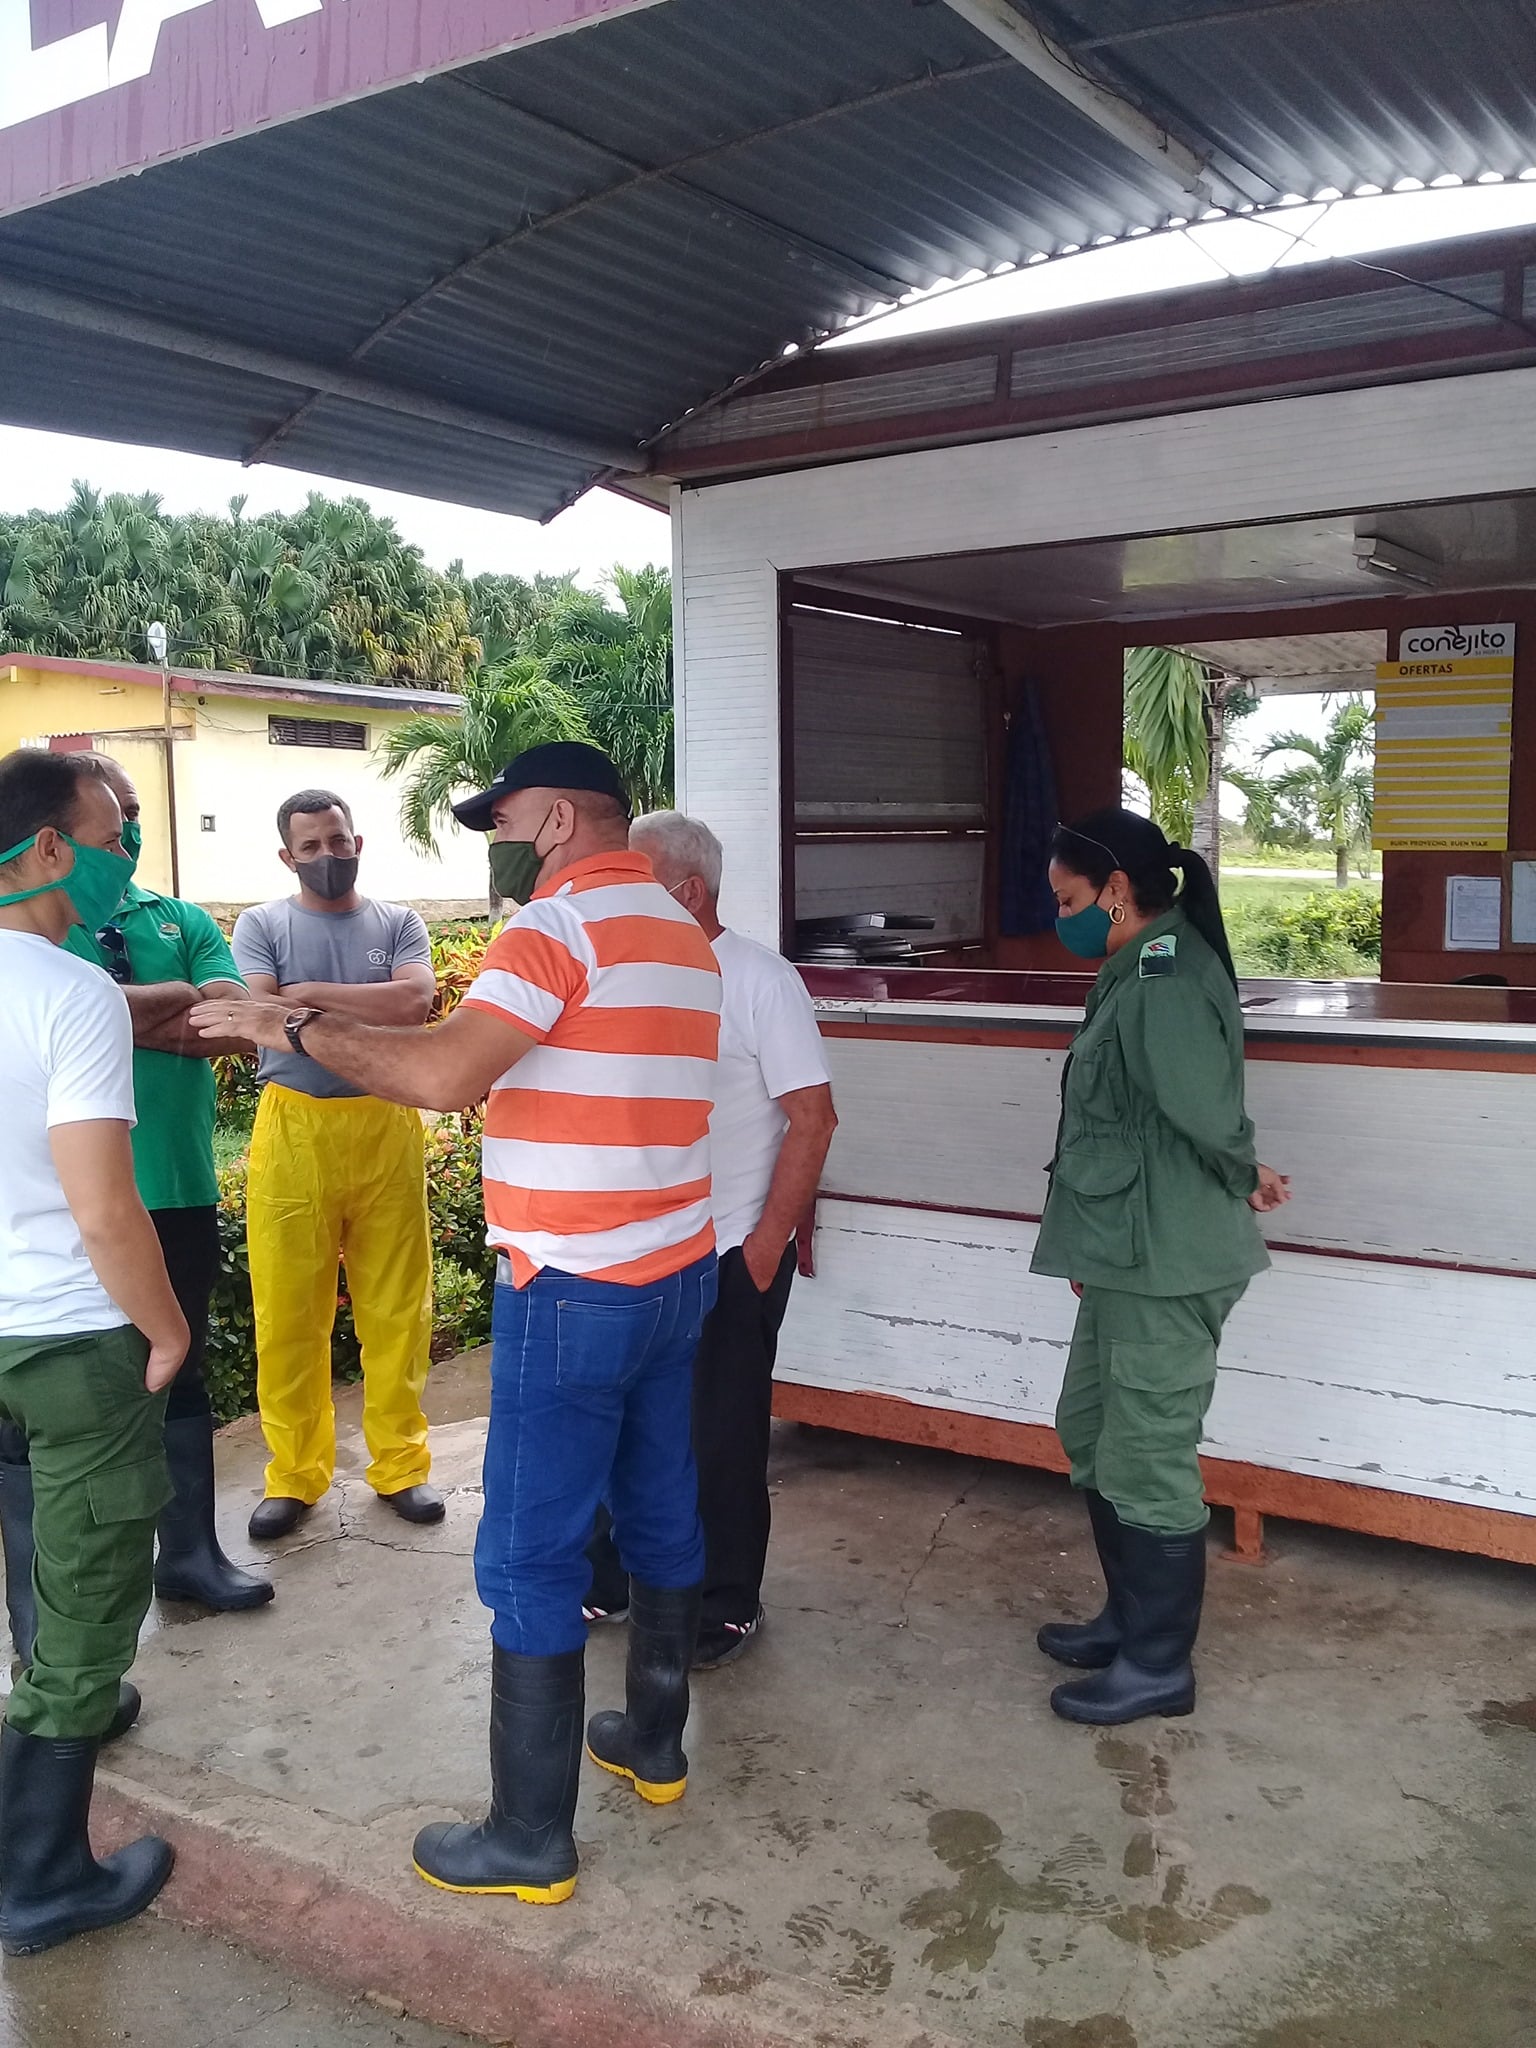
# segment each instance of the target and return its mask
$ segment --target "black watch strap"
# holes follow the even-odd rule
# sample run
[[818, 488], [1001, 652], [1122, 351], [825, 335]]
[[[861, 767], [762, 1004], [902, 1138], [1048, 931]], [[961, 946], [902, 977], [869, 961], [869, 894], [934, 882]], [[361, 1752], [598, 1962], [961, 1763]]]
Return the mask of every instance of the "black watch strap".
[[323, 1013], [312, 1007], [292, 1011], [284, 1018], [284, 1030], [292, 1050], [297, 1054], [305, 1056], [305, 1049], [302, 1043], [302, 1032], [307, 1025]]

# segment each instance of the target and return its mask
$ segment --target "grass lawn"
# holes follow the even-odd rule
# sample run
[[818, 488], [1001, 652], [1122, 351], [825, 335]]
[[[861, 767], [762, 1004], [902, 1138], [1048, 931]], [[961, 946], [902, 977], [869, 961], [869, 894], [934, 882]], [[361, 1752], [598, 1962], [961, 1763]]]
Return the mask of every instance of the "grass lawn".
[[[1222, 866], [1315, 870], [1332, 876], [1335, 865], [1333, 849], [1320, 843], [1298, 848], [1260, 846], [1237, 835], [1223, 832], [1221, 843]], [[1374, 851], [1369, 856], [1370, 877], [1379, 881], [1381, 872], [1381, 854]], [[1351, 855], [1351, 881], [1361, 880], [1355, 873], [1359, 856]]]
[[[1253, 911], [1283, 907], [1333, 887], [1331, 860], [1327, 873], [1263, 876], [1231, 873], [1224, 853], [1220, 890], [1224, 912]], [[1382, 881], [1378, 873], [1367, 881], [1352, 876], [1351, 887], [1366, 888], [1379, 896]]]

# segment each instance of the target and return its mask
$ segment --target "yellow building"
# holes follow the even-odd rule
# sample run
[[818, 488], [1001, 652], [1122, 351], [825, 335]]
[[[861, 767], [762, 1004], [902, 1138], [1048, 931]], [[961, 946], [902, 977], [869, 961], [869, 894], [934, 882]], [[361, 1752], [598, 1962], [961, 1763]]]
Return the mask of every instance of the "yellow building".
[[289, 892], [292, 880], [277, 861], [276, 810], [286, 797], [306, 787], [332, 790], [348, 801], [364, 843], [361, 883], [369, 895], [410, 903], [428, 915], [483, 914], [488, 884], [484, 839], [451, 827], [442, 836], [441, 859], [425, 857], [402, 840], [398, 823], [401, 783], [383, 780], [378, 749], [385, 734], [417, 712], [456, 713], [462, 700], [448, 693], [200, 671], [170, 671], [170, 744], [165, 739], [166, 695], [162, 670], [149, 666], [0, 653], [0, 753], [25, 745], [65, 751], [93, 748], [119, 759], [143, 797], [144, 848], [139, 872], [145, 885], [224, 910]]

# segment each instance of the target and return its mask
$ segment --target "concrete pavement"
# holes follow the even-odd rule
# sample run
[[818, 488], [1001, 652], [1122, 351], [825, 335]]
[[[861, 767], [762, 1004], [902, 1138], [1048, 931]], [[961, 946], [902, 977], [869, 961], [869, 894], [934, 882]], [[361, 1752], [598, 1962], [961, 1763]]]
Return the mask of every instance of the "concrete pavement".
[[[272, 1562], [279, 1598], [257, 1615], [213, 1617], [168, 1610], [142, 1647], [143, 1725], [111, 1753], [99, 1802], [105, 1832], [152, 1819], [176, 1837], [182, 1857], [165, 1913], [248, 1944], [293, 1972], [399, 2001], [417, 2019], [528, 2048], [695, 2048], [802, 2043], [825, 2048], [1442, 2048], [1535, 2048], [1536, 1601], [1525, 1571], [1270, 1523], [1271, 1566], [1214, 1566], [1196, 1716], [1097, 1734], [1055, 1722], [1044, 1702], [1057, 1673], [1032, 1646], [1041, 1619], [1089, 1609], [1095, 1587], [1085, 1523], [1055, 1477], [817, 1433], [780, 1431], [767, 1630], [740, 1664], [696, 1683], [688, 1799], [658, 1812], [590, 1770], [577, 1817], [583, 1880], [571, 1905], [544, 1911], [437, 1894], [410, 1872], [409, 1843], [422, 1820], [484, 1811], [488, 1638], [470, 1575], [485, 1401], [484, 1360], [470, 1359], [434, 1379], [436, 1476], [451, 1492], [444, 1526], [408, 1530], [362, 1485], [354, 1390], [344, 1395], [343, 1481]], [[225, 1434], [220, 1453], [231, 1552], [249, 1557], [242, 1526], [259, 1484], [260, 1441], [249, 1421]], [[589, 1653], [589, 1705], [621, 1702], [624, 1630], [598, 1630]]]
[[364, 1997], [346, 1998], [304, 1982], [224, 1943], [146, 1916], [126, 1928], [76, 1941], [45, 1956], [0, 1967], [0, 2048], [116, 2048], [116, 2044], [153, 2042], [156, 2048], [470, 2048], [464, 2037], [393, 2015]]

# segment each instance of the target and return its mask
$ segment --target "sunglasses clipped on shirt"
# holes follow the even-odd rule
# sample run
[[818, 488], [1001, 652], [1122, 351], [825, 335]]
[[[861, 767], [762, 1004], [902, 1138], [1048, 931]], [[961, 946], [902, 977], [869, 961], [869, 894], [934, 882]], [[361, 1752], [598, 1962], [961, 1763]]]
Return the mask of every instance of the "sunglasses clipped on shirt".
[[107, 955], [107, 970], [116, 984], [123, 985], [131, 984], [133, 978], [125, 935], [114, 925], [106, 925], [96, 932], [96, 939]]

